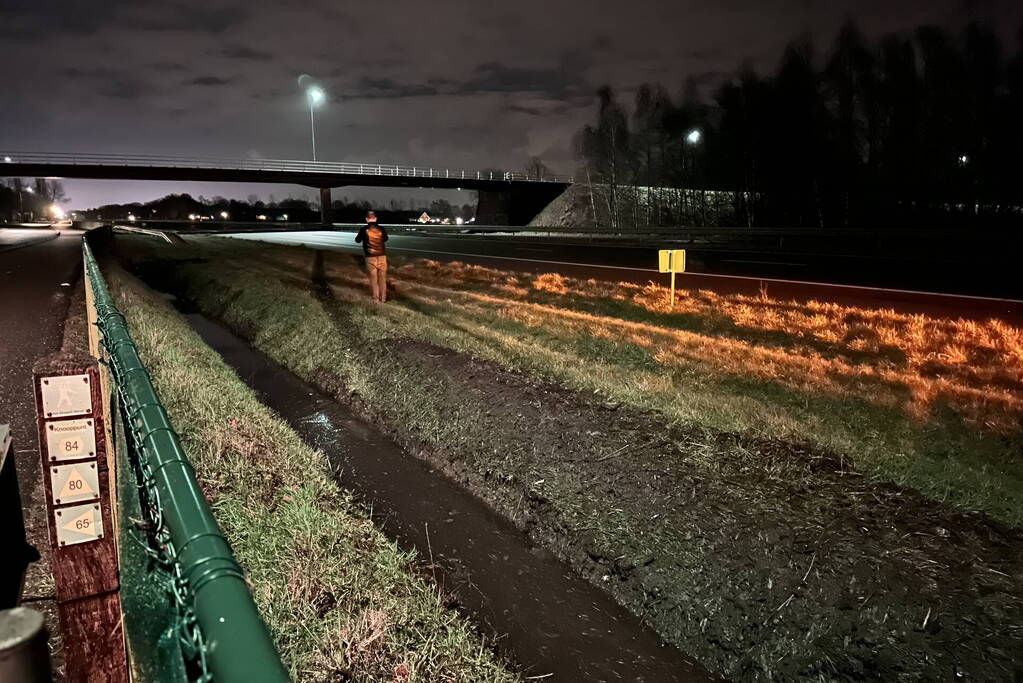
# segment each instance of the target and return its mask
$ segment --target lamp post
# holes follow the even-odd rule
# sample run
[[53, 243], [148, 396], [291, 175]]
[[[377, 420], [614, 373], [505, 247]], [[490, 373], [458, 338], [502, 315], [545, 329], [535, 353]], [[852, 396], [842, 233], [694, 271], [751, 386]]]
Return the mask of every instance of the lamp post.
[[[702, 131], [698, 128], [692, 128], [687, 134], [684, 141], [695, 148], [702, 140]], [[706, 214], [705, 193], [701, 187], [701, 205], [702, 221], [706, 226]], [[695, 181], [695, 151], [690, 157], [690, 165], [692, 169], [691, 178]]]
[[319, 86], [313, 86], [307, 89], [307, 97], [309, 104], [311, 132], [312, 154], [312, 160], [316, 162], [315, 126], [314, 117], [314, 112], [315, 106], [323, 102], [325, 95], [324, 91]]

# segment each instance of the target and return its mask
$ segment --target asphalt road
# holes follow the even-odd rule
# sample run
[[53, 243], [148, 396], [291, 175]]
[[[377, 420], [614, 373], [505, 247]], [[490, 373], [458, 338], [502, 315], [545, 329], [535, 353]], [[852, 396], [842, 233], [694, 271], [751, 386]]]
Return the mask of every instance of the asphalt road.
[[[916, 264], [912, 273], [903, 265], [881, 259], [869, 261], [832, 258], [827, 261], [784, 255], [718, 251], [703, 253], [697, 248], [687, 250], [687, 272], [676, 278], [679, 289], [705, 289], [725, 294], [757, 295], [764, 291], [774, 299], [805, 301], [811, 300], [877, 308], [891, 308], [901, 312], [981, 319], [996, 318], [1023, 325], [1023, 300], [966, 294], [948, 290], [962, 288], [962, 278], [942, 277], [940, 268]], [[639, 283], [656, 282], [667, 284], [668, 276], [657, 271], [657, 244], [646, 247], [571, 242], [565, 238], [477, 236], [417, 236], [393, 234], [388, 243], [388, 251], [396, 255], [474, 263], [496, 268], [536, 273], [557, 272], [567, 276]], [[224, 234], [234, 238], [305, 246], [362, 254], [352, 232], [336, 230]]]
[[33, 228], [22, 228], [0, 227], [0, 252], [9, 250], [31, 244], [43, 242], [56, 238], [59, 233], [47, 227]]
[[56, 667], [61, 663], [60, 642], [48, 560], [47, 524], [43, 502], [32, 375], [32, 367], [38, 358], [61, 349], [64, 324], [73, 289], [81, 273], [81, 231], [26, 230], [17, 242], [12, 239], [5, 248], [0, 247], [0, 423], [11, 424], [15, 461], [28, 541], [41, 553], [42, 559], [29, 567], [24, 598], [46, 615], [51, 638], [51, 651]]

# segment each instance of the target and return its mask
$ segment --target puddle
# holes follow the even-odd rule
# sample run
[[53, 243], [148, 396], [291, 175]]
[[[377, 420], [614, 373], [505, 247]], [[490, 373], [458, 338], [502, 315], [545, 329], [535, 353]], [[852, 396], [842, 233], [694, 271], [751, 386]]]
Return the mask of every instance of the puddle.
[[632, 681], [645, 683], [712, 680], [703, 670], [672, 647], [661, 644], [656, 634], [602, 591], [585, 581], [550, 553], [530, 543], [524, 534], [450, 479], [404, 451], [398, 444], [337, 402], [308, 385], [222, 326], [198, 314], [185, 312], [190, 324], [264, 401], [290, 423], [306, 442], [324, 452], [339, 473], [340, 482], [372, 506], [374, 519], [386, 533], [404, 547], [413, 547], [436, 567], [437, 582], [457, 595], [462, 607], [497, 640], [498, 648], [522, 667], [526, 677], [545, 681]]

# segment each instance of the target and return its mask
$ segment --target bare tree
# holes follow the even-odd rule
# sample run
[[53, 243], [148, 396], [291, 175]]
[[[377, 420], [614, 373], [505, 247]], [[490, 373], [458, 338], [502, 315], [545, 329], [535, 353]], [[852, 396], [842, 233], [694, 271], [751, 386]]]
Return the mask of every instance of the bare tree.
[[524, 170], [527, 176], [532, 179], [539, 180], [551, 175], [551, 171], [539, 157], [533, 156], [528, 160]]

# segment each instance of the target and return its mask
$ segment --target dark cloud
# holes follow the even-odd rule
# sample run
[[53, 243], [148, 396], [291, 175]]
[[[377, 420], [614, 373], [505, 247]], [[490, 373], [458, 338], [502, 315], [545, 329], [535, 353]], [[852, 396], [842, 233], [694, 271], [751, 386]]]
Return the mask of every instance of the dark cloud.
[[389, 78], [382, 78], [362, 77], [351, 96], [370, 99], [379, 98], [396, 98], [430, 96], [436, 95], [440, 92], [435, 86], [422, 84], [400, 84]]
[[105, 97], [126, 100], [136, 100], [146, 93], [147, 89], [139, 83], [134, 81], [123, 79], [116, 79], [104, 84], [99, 87], [98, 92]]
[[105, 67], [82, 68], [76, 67], [65, 67], [60, 70], [63, 75], [73, 78], [102, 79], [108, 80], [116, 76], [115, 71]]
[[151, 68], [157, 71], [168, 72], [182, 72], [190, 70], [188, 66], [180, 62], [164, 61], [150, 63]]
[[544, 69], [540, 68], [526, 68], [511, 66], [496, 62], [487, 62], [476, 66], [472, 77], [461, 86], [461, 93], [532, 93], [551, 98], [564, 98], [577, 94], [579, 90], [587, 87], [585, 81], [578, 74], [561, 67]]
[[433, 77], [422, 83], [400, 83], [390, 78], [362, 76], [349, 96], [363, 98], [393, 98], [435, 96], [458, 96], [492, 94], [528, 94], [551, 99], [568, 99], [594, 89], [578, 74], [583, 69], [571, 70], [561, 66], [553, 68], [527, 68], [511, 66], [496, 62], [486, 62], [475, 67], [469, 77], [463, 80]]
[[85, 37], [104, 31], [130, 30], [153, 31], [196, 31], [220, 34], [244, 21], [247, 15], [242, 5], [218, 5], [180, 0], [176, 2], [140, 3], [129, 0], [53, 0], [46, 2], [34, 0], [1, 0], [0, 5], [0, 36], [21, 39], [35, 39], [55, 33], [67, 33]]
[[221, 51], [221, 55], [234, 59], [257, 61], [268, 61], [273, 59], [273, 54], [268, 52], [251, 48], [246, 46], [237, 45], [228, 47]]
[[184, 82], [183, 85], [215, 86], [222, 86], [231, 84], [236, 79], [230, 78], [223, 78], [216, 76], [201, 76]]

